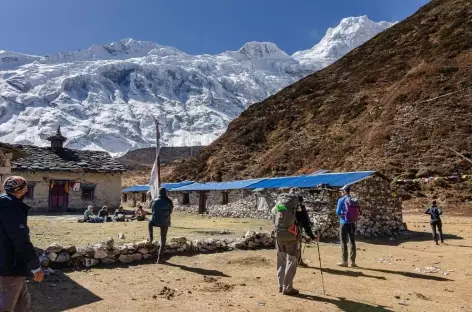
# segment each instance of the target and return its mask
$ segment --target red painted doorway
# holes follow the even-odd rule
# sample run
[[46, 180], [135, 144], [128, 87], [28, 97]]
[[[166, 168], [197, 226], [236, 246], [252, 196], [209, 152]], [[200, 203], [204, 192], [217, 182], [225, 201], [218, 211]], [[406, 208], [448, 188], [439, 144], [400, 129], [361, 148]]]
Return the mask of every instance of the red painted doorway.
[[68, 181], [52, 181], [50, 185], [49, 200], [49, 207], [51, 211], [66, 211], [68, 207]]

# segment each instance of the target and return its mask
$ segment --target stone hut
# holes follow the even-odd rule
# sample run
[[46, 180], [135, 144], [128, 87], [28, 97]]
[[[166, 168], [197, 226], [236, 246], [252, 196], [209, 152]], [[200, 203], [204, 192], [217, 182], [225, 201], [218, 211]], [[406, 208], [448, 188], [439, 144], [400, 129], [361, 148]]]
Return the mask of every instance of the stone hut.
[[174, 200], [176, 210], [222, 217], [249, 218], [271, 218], [271, 209], [274, 205], [278, 194], [289, 188], [298, 188], [303, 198], [309, 214], [314, 224], [314, 230], [321, 231], [325, 237], [333, 237], [337, 235], [339, 220], [335, 213], [337, 200], [340, 196], [339, 189], [345, 185], [350, 185], [354, 196], [360, 199], [362, 214], [358, 222], [358, 234], [365, 236], [380, 236], [391, 235], [404, 229], [401, 201], [391, 189], [389, 180], [380, 173], [370, 171], [369, 172], [323, 173], [313, 175], [212, 183], [195, 183], [170, 191], [170, 197]]
[[50, 147], [41, 147], [26, 145], [12, 145], [25, 155], [11, 162], [11, 174], [23, 176], [28, 182], [28, 192], [24, 201], [36, 211], [59, 212], [84, 210], [88, 205], [101, 206], [106, 205], [113, 209], [120, 205], [121, 197], [121, 175], [126, 169], [106, 152], [75, 150], [64, 148], [63, 144], [68, 139], [62, 135], [59, 127], [56, 134], [47, 139], [51, 142]]
[[[136, 207], [138, 205], [142, 204], [145, 208], [151, 206], [151, 196], [149, 192], [149, 185], [136, 185], [134, 186], [128, 187], [122, 190], [122, 194], [121, 197], [122, 203], [132, 207]], [[194, 183], [190, 181], [183, 181], [185, 182], [173, 183], [165, 183], [160, 186], [163, 187], [170, 191], [171, 190], [185, 186]]]

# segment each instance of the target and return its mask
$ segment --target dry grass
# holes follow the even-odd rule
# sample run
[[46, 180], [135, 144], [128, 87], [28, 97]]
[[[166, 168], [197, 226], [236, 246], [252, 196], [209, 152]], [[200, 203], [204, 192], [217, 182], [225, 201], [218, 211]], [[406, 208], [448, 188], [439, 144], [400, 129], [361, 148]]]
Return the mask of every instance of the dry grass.
[[[147, 222], [121, 222], [99, 223], [77, 223], [77, 219], [81, 216], [72, 216], [68, 215], [63, 217], [41, 216], [32, 216], [29, 220], [29, 224], [31, 231], [31, 237], [35, 246], [42, 248], [49, 246], [53, 242], [64, 244], [72, 244], [78, 246], [85, 246], [92, 243], [103, 241], [108, 237], [113, 237], [115, 241], [126, 242], [140, 241], [148, 237], [147, 230]], [[204, 217], [183, 213], [175, 212], [172, 217], [172, 227], [169, 232], [170, 238], [184, 236], [191, 239], [200, 238], [206, 238], [211, 236], [238, 237], [244, 234], [247, 230], [254, 229], [258, 230], [261, 228], [265, 230], [269, 230], [273, 227], [268, 220], [218, 218]], [[119, 233], [125, 234], [125, 239], [119, 240], [117, 237]], [[220, 235], [219, 232], [225, 230], [232, 233], [230, 234]], [[160, 234], [156, 229], [155, 238]]]
[[[338, 268], [335, 264], [339, 257], [339, 246], [332, 244], [320, 244], [327, 295], [323, 295], [316, 248], [306, 248], [304, 257], [311, 268], [299, 268], [294, 285], [301, 290], [302, 295], [296, 299], [278, 295], [275, 277], [275, 251], [241, 251], [191, 257], [173, 257], [167, 265], [145, 264], [129, 267], [97, 268], [84, 272], [70, 272], [47, 278], [42, 285], [29, 283], [33, 301], [33, 312], [82, 311], [148, 311], [163, 310], [168, 312], [183, 311], [336, 311], [361, 312], [412, 311], [442, 312], [447, 311], [472, 311], [471, 293], [472, 271], [470, 264], [472, 256], [472, 219], [461, 217], [444, 217], [444, 230], [453, 236], [448, 237], [446, 245], [434, 246], [427, 235], [422, 233], [430, 229], [424, 216], [410, 215], [405, 218], [410, 228], [420, 233], [407, 241], [367, 242], [359, 243], [358, 264], [364, 268]], [[449, 271], [447, 276], [441, 273], [421, 273], [414, 269], [433, 265]]]

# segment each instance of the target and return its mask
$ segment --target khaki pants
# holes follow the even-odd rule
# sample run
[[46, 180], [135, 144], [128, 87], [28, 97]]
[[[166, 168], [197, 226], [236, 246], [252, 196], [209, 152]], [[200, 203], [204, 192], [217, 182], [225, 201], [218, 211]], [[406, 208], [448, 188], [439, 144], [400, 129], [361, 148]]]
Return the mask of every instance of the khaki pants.
[[297, 267], [298, 245], [298, 240], [290, 241], [278, 241], [278, 239], [276, 243], [277, 257], [277, 275], [279, 286], [283, 291], [291, 291], [293, 288], [293, 280], [295, 276]]
[[8, 276], [4, 277], [0, 277], [0, 311], [4, 312], [8, 311], [17, 312], [26, 312], [30, 311], [30, 295], [27, 288], [26, 281], [25, 277]]

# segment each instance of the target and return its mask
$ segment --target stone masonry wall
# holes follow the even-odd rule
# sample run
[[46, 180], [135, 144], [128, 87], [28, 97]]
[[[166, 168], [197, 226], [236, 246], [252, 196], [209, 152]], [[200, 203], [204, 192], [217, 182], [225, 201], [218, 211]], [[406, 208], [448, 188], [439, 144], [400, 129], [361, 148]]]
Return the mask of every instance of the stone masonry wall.
[[[362, 236], [371, 237], [392, 235], [399, 231], [404, 230], [401, 202], [399, 198], [395, 197], [388, 182], [377, 176], [373, 176], [352, 186], [352, 194], [360, 200], [362, 214], [357, 223], [357, 233]], [[256, 218], [271, 219], [271, 211], [275, 203], [277, 196], [280, 192], [276, 190], [257, 192], [233, 190], [229, 192], [229, 201], [227, 205], [222, 205], [222, 191], [207, 192], [207, 202], [206, 213], [213, 216], [222, 217], [247, 218]], [[308, 213], [313, 223], [313, 230], [323, 233], [323, 237], [334, 237], [338, 236], [339, 220], [336, 214], [337, 201], [340, 196], [339, 191], [327, 190], [303, 190], [299, 194], [303, 196]], [[175, 210], [198, 214], [199, 192], [190, 192], [190, 205], [182, 205], [182, 194], [178, 192], [170, 192], [170, 196], [174, 202]]]
[[49, 211], [49, 198], [50, 184], [51, 180], [68, 180], [72, 182], [87, 183], [97, 184], [94, 191], [94, 197], [92, 201], [82, 199], [82, 191], [75, 192], [70, 187], [68, 195], [68, 211], [82, 211], [86, 209], [88, 205], [92, 205], [99, 207], [106, 205], [113, 209], [119, 207], [121, 200], [121, 174], [89, 173], [47, 172], [14, 172], [11, 174], [21, 175], [29, 182], [35, 183], [34, 190], [33, 199], [25, 199], [25, 203], [32, 207], [34, 211]]
[[4, 151], [0, 150], [0, 193], [3, 193], [3, 183], [11, 174], [11, 165], [12, 153], [5, 153]]

